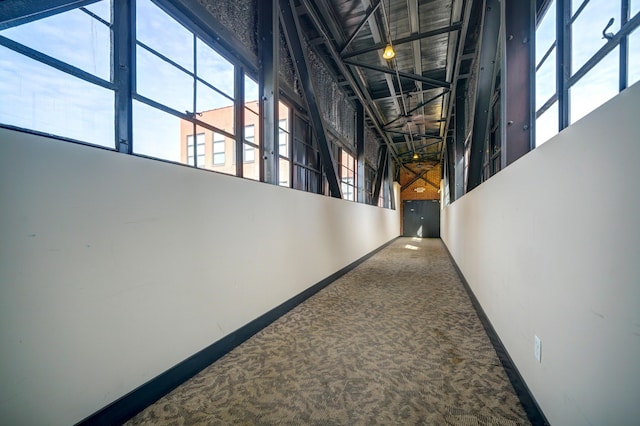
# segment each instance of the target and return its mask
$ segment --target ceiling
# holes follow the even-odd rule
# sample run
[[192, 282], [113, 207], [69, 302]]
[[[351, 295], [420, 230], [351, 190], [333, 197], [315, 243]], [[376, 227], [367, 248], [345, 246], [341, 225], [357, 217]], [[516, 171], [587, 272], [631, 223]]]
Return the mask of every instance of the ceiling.
[[[298, 12], [303, 31], [352, 98], [362, 101], [367, 112], [367, 125], [379, 134], [388, 146], [392, 157], [399, 167], [412, 162], [430, 162], [437, 163], [441, 161], [453, 111], [450, 102], [455, 93], [457, 82], [468, 76], [476, 49], [481, 12], [479, 0], [299, 0]], [[390, 39], [396, 54], [392, 60], [383, 59], [382, 52]]]

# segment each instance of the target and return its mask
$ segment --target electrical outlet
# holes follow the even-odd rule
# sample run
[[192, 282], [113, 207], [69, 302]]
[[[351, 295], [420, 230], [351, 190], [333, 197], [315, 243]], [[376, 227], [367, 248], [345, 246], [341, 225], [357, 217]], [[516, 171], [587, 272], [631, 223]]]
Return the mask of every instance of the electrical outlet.
[[534, 335], [534, 355], [536, 359], [540, 364], [541, 362], [541, 342], [540, 338], [536, 335]]

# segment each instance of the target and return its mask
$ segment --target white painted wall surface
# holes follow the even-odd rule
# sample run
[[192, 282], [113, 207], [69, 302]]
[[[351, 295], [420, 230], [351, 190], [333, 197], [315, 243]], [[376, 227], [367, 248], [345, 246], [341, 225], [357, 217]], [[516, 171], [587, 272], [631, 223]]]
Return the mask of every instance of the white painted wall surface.
[[[443, 210], [442, 215], [442, 237], [543, 411], [552, 425], [637, 425], [640, 418], [640, 84], [636, 84]], [[534, 359], [534, 334], [542, 340], [542, 363]]]
[[363, 205], [190, 168], [0, 129], [0, 415], [1, 423], [16, 425], [73, 424], [295, 295], [399, 235], [399, 212]]

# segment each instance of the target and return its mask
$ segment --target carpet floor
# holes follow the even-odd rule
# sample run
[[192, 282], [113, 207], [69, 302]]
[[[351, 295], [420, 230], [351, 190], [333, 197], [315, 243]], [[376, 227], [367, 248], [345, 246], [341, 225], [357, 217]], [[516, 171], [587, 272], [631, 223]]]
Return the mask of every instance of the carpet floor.
[[400, 238], [298, 306], [130, 420], [128, 425], [377, 425], [526, 425], [530, 424], [441, 241], [437, 239]]

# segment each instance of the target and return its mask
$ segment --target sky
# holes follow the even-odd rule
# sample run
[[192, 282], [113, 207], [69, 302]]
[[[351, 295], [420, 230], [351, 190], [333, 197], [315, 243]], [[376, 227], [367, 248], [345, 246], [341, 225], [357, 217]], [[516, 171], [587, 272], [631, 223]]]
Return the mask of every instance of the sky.
[[[114, 92], [57, 70], [0, 45], [0, 122], [11, 125], [54, 134], [114, 149]], [[195, 111], [203, 111], [232, 105], [234, 96], [234, 70], [232, 64], [171, 18], [149, 0], [137, 0], [136, 38], [140, 42], [175, 62], [179, 67], [172, 65], [140, 46], [136, 47], [137, 93], [182, 113], [194, 111], [194, 94], [193, 77], [179, 68], [187, 70], [218, 89], [220, 93], [197, 81]], [[108, 26], [80, 10], [76, 9], [1, 31], [1, 35], [88, 72], [108, 82], [111, 78], [111, 38]], [[180, 161], [180, 118], [134, 99], [133, 112], [134, 152], [173, 161]], [[612, 16], [615, 23], [606, 31], [615, 33], [620, 27], [620, 1], [604, 0], [591, 0], [573, 25], [573, 71], [577, 70], [606, 42], [600, 34]], [[575, 122], [618, 92], [618, 47], [571, 89], [571, 122]], [[555, 50], [537, 73], [536, 108], [544, 104], [555, 91]], [[536, 38], [536, 63], [540, 60], [555, 39], [555, 1], [538, 27]], [[536, 121], [537, 146], [557, 132], [557, 103]], [[640, 29], [630, 36], [630, 84], [640, 79]], [[86, 7], [105, 21], [110, 21], [110, 0], [103, 0]], [[257, 100], [259, 86], [247, 77], [245, 81], [246, 100]], [[631, 0], [631, 16], [640, 11], [640, 0]], [[583, 2], [572, 0], [573, 11]]]

